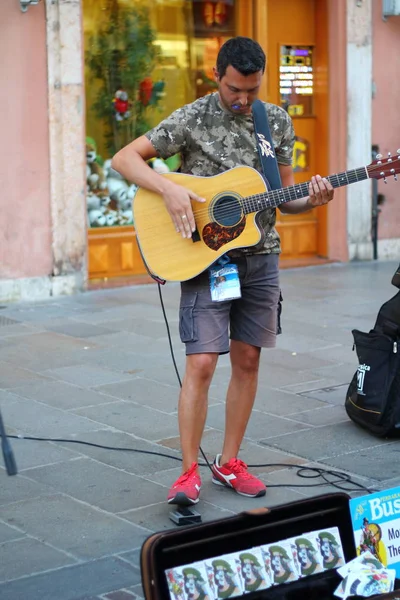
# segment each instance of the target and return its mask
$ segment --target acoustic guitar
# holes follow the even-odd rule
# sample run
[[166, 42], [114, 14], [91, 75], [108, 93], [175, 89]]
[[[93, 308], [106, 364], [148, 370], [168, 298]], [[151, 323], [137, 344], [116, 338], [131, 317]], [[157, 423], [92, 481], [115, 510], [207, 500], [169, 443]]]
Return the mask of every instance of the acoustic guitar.
[[[253, 246], [260, 242], [264, 234], [257, 221], [257, 214], [267, 207], [277, 207], [283, 203], [308, 196], [309, 181], [275, 190], [269, 190], [261, 174], [251, 167], [239, 166], [212, 177], [200, 177], [177, 173], [170, 173], [163, 175], [206, 199], [205, 203], [191, 202], [197, 228], [191, 238], [182, 238], [181, 234], [177, 233], [161, 196], [156, 193], [139, 188], [136, 193], [133, 204], [133, 217], [139, 245], [142, 256], [151, 274], [159, 279], [169, 281], [184, 281], [192, 278], [204, 271], [220, 257], [231, 250]], [[389, 155], [384, 159], [379, 155], [370, 165], [332, 175], [327, 178], [335, 189], [370, 178], [379, 179], [397, 175], [400, 171], [400, 149], [395, 156]]]

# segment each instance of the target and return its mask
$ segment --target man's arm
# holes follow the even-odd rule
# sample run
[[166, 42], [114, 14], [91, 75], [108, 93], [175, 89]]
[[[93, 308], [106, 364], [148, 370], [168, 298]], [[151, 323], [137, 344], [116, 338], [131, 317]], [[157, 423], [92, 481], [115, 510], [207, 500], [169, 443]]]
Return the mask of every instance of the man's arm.
[[145, 136], [141, 136], [123, 148], [113, 157], [111, 165], [113, 169], [119, 172], [126, 180], [146, 189], [163, 195], [171, 182], [157, 173], [145, 162], [157, 156], [157, 152], [149, 140]]
[[168, 178], [157, 173], [145, 162], [157, 156], [157, 151], [146, 136], [141, 136], [120, 150], [112, 159], [112, 168], [119, 172], [124, 178], [147, 190], [155, 192], [162, 196], [177, 232], [181, 233], [182, 237], [190, 237], [195, 229], [195, 223], [190, 200], [205, 201], [193, 192], [175, 183]]
[[[319, 175], [311, 177], [311, 182], [309, 186], [309, 196], [304, 198], [299, 198], [279, 205], [279, 210], [284, 214], [298, 214], [328, 203], [333, 197], [334, 193], [334, 189], [327, 179], [323, 178]], [[281, 177], [283, 187], [294, 185], [294, 175], [292, 166], [286, 165], [278, 165]]]

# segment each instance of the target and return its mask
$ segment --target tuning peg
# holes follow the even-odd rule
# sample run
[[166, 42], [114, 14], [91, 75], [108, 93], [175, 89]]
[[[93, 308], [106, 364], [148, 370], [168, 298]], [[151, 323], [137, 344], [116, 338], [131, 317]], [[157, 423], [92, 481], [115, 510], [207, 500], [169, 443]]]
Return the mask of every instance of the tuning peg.
[[377, 154], [376, 157], [379, 161], [382, 157], [382, 154]]
[[389, 152], [387, 153], [389, 158], [391, 157], [391, 152]]
[[398, 149], [397, 150], [397, 154], [400, 155], [400, 148]]
[[397, 174], [394, 175], [394, 180], [397, 181], [398, 179]]

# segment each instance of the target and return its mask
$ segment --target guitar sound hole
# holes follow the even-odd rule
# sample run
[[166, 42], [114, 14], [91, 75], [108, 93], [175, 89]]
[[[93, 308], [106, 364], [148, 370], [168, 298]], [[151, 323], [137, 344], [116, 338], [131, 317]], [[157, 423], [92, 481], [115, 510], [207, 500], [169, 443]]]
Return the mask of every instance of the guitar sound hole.
[[213, 220], [223, 226], [227, 227], [231, 227], [239, 223], [242, 218], [242, 208], [238, 199], [233, 196], [226, 195], [219, 198], [215, 203], [212, 210], [213, 214]]

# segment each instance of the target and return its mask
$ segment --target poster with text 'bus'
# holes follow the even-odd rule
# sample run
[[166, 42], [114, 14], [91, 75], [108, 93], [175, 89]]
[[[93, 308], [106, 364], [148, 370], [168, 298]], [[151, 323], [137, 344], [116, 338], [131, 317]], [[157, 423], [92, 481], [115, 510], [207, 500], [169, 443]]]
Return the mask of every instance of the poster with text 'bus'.
[[350, 500], [350, 509], [357, 555], [369, 551], [384, 565], [396, 569], [396, 578], [400, 578], [400, 486]]

